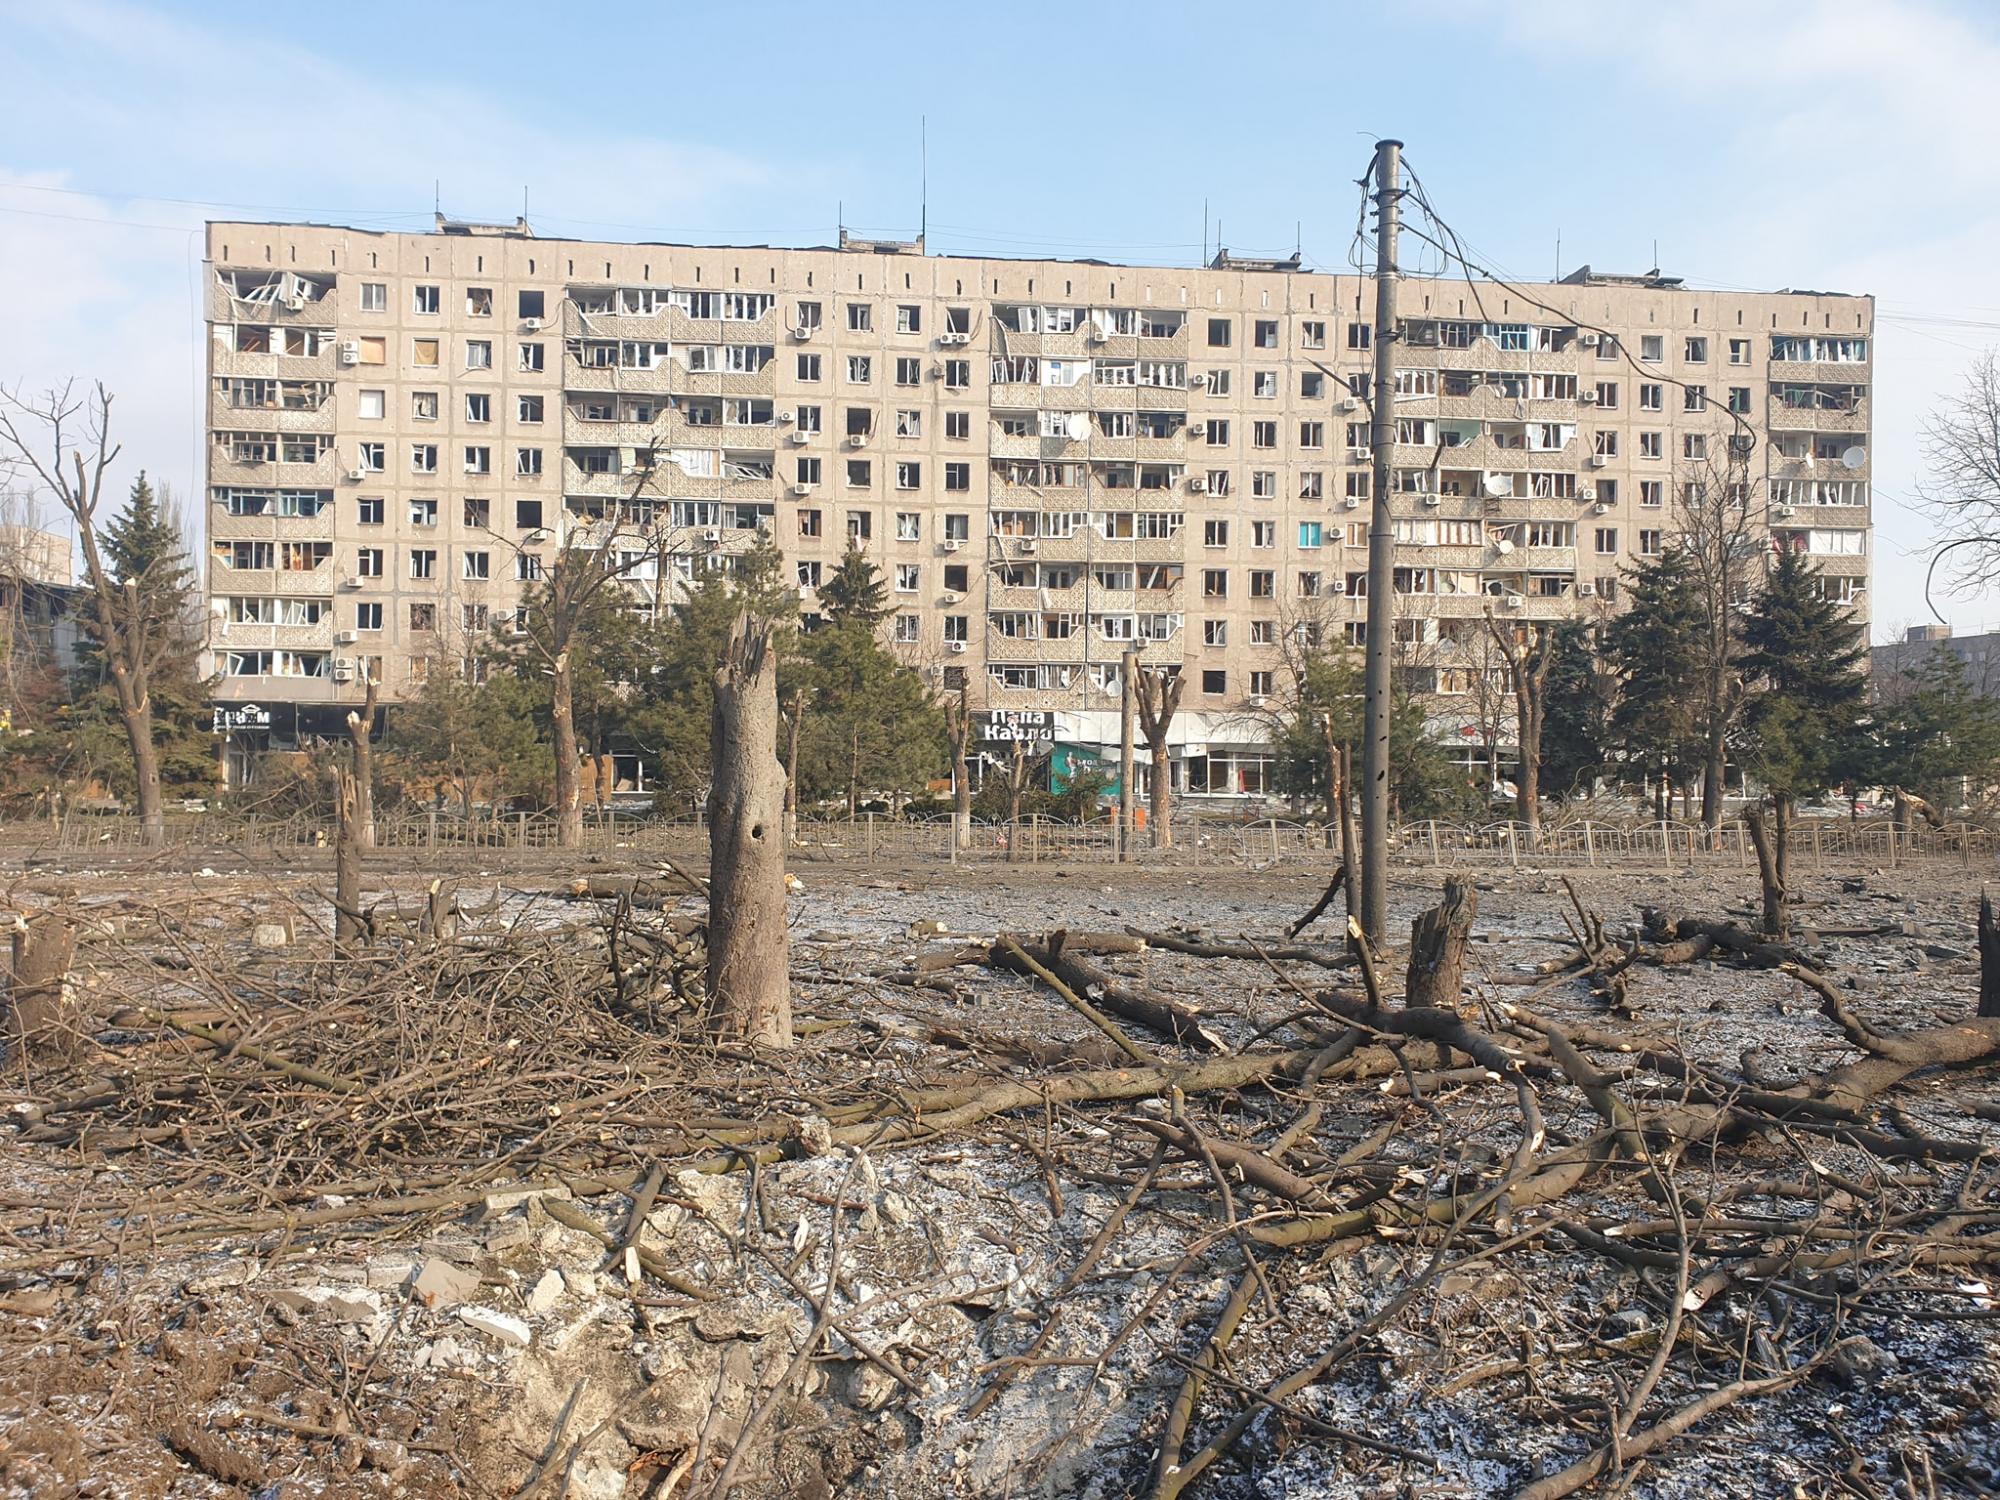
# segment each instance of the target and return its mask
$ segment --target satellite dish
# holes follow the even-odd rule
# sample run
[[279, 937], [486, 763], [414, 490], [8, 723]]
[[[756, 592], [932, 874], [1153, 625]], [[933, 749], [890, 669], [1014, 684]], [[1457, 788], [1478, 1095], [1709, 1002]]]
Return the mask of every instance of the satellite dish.
[[1082, 413], [1071, 413], [1067, 420], [1067, 435], [1070, 441], [1082, 441], [1088, 436], [1088, 417]]
[[1857, 470], [1865, 466], [1867, 459], [1867, 450], [1863, 447], [1858, 445], [1849, 447], [1842, 452], [1840, 460], [1844, 467], [1850, 470]]
[[1513, 489], [1512, 480], [1505, 476], [1488, 474], [1484, 481], [1484, 488], [1487, 495], [1495, 497], [1511, 496]]
[[1500, 555], [1505, 556], [1514, 550], [1515, 543], [1511, 540], [1503, 537], [1496, 539], [1494, 544], [1496, 552]]

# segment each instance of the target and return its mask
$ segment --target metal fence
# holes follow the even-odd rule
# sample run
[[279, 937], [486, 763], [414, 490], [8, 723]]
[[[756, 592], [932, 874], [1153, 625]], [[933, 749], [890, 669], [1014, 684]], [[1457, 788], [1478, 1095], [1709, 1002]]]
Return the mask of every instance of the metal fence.
[[[1395, 829], [1393, 858], [1406, 865], [1681, 867], [1722, 864], [1754, 869], [1754, 852], [1740, 819], [1712, 831], [1695, 822], [1588, 819], [1550, 819], [1534, 840], [1523, 823], [1415, 822]], [[1105, 817], [1077, 824], [1035, 815], [1011, 824], [976, 822], [956, 841], [951, 818], [916, 819], [866, 812], [853, 817], [800, 819], [792, 851], [795, 862], [1108, 863], [1117, 861], [1116, 824]], [[1128, 856], [1132, 864], [1255, 867], [1278, 863], [1330, 865], [1338, 859], [1337, 835], [1324, 824], [1278, 818], [1249, 821], [1184, 810], [1174, 818], [1174, 847], [1156, 849], [1142, 830]], [[1795, 826], [1791, 857], [1798, 868], [1935, 862], [1990, 863], [2000, 851], [2000, 836], [1980, 824], [1898, 827], [1888, 820], [1804, 819]], [[385, 814], [377, 818], [377, 849], [422, 854], [466, 853], [493, 860], [557, 850], [557, 822], [546, 814], [504, 813], [468, 818], [427, 810]], [[219, 812], [170, 815], [167, 840], [172, 847], [229, 849], [250, 857], [330, 847], [331, 824], [306, 817], [275, 818]], [[592, 810], [584, 818], [581, 853], [642, 861], [649, 855], [705, 860], [707, 835], [700, 818]], [[57, 825], [44, 820], [0, 823], [0, 846], [81, 854], [142, 848], [139, 823], [128, 815], [77, 815]]]

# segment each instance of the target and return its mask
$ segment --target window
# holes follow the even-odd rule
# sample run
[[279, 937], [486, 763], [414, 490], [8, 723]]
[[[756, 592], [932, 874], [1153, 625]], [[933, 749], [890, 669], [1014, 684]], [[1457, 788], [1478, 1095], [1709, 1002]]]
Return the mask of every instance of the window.
[[1250, 597], [1254, 599], [1269, 599], [1275, 597], [1275, 582], [1276, 574], [1274, 570], [1252, 570], [1249, 575], [1248, 585]]
[[386, 465], [386, 444], [381, 442], [364, 442], [357, 445], [358, 467], [368, 472], [382, 472]]
[[896, 540], [900, 542], [915, 542], [921, 540], [921, 515], [915, 512], [897, 512], [896, 517]]
[[1276, 371], [1253, 371], [1252, 375], [1253, 381], [1252, 393], [1254, 398], [1265, 399], [1275, 399], [1279, 394], [1278, 376]]
[[366, 525], [379, 525], [385, 522], [385, 501], [379, 497], [362, 497], [356, 501], [356, 516], [357, 524]]
[[362, 602], [357, 604], [355, 615], [355, 629], [362, 631], [380, 631], [383, 627], [383, 605], [379, 602]]
[[1639, 437], [1639, 445], [1638, 456], [1642, 459], [1659, 459], [1663, 457], [1663, 435], [1659, 432], [1640, 432]]
[[872, 379], [872, 359], [868, 356], [849, 355], [846, 360], [846, 377], [849, 383], [869, 383]]
[[466, 370], [486, 370], [492, 368], [492, 342], [488, 340], [467, 340], [465, 348], [466, 358]]
[[1225, 397], [1231, 394], [1231, 371], [1223, 368], [1208, 372], [1207, 389], [1212, 396]]
[[1322, 545], [1323, 535], [1323, 523], [1315, 521], [1299, 522], [1299, 547], [1303, 549], [1317, 549]]
[[1705, 363], [1708, 359], [1708, 339], [1704, 336], [1688, 336], [1684, 341], [1684, 361], [1691, 363]]
[[896, 487], [900, 490], [914, 490], [921, 487], [921, 464], [913, 461], [899, 461], [896, 465]]
[[386, 416], [386, 392], [379, 389], [363, 389], [357, 393], [357, 417], [363, 420], [380, 420]]
[[1596, 404], [1600, 409], [1616, 411], [1619, 407], [1619, 384], [1615, 381], [1600, 381], [1595, 383]]
[[387, 339], [382, 336], [364, 336], [357, 340], [359, 347], [359, 363], [363, 365], [385, 365], [387, 361]]
[[920, 638], [920, 617], [915, 614], [899, 614], [895, 616], [893, 627], [893, 640], [900, 644], [915, 644]]
[[1229, 528], [1228, 520], [1220, 518], [1211, 518], [1204, 521], [1204, 546], [1219, 548], [1228, 546]]
[[1326, 345], [1326, 325], [1324, 321], [1306, 320], [1300, 323], [1300, 339], [1301, 347], [1307, 349], [1324, 349]]
[[858, 302], [847, 304], [847, 325], [849, 330], [859, 332], [872, 332], [872, 305]]
[[533, 530], [541, 528], [543, 524], [543, 501], [538, 500], [516, 500], [515, 505], [515, 525], [518, 530]]
[[1708, 401], [1705, 385], [1688, 385], [1683, 388], [1684, 405], [1683, 409], [1687, 412], [1699, 412], [1707, 405]]
[[493, 316], [494, 294], [491, 287], [467, 287], [466, 292], [466, 314], [470, 317], [489, 317]]
[[898, 305], [897, 312], [896, 331], [900, 334], [913, 334], [920, 333], [922, 328], [921, 307], [917, 305]]
[[490, 525], [491, 503], [489, 499], [467, 497], [462, 500], [462, 521], [464, 526], [475, 529], [488, 529]]
[[945, 361], [944, 383], [947, 389], [962, 390], [970, 387], [971, 360], [953, 359]]
[[1618, 496], [1618, 485], [1615, 480], [1606, 479], [1597, 481], [1595, 488], [1598, 502], [1608, 506], [1616, 504]]
[[412, 420], [426, 421], [437, 420], [440, 408], [439, 397], [437, 392], [420, 391], [412, 393]]
[[437, 526], [439, 511], [439, 502], [434, 498], [417, 498], [411, 500], [409, 513], [410, 523], [413, 527], [428, 528]]
[[434, 338], [419, 338], [412, 341], [412, 365], [419, 367], [434, 368], [440, 365], [440, 341]]
[[517, 420], [524, 424], [541, 424], [544, 419], [544, 397], [537, 395], [519, 395], [517, 399]]
[[943, 466], [944, 478], [944, 489], [949, 492], [960, 492], [969, 491], [971, 466], [965, 462], [948, 462]]
[[409, 551], [410, 577], [418, 580], [433, 579], [436, 575], [438, 552], [435, 548], [420, 548]]
[[1255, 548], [1270, 548], [1275, 546], [1276, 522], [1255, 519], [1251, 524], [1251, 545]]
[[1202, 693], [1213, 696], [1227, 694], [1227, 671], [1222, 669], [1204, 669], [1201, 674]]
[[483, 550], [463, 552], [461, 577], [467, 581], [481, 581], [490, 579], [490, 552]]
[[796, 378], [802, 382], [819, 382], [822, 378], [822, 357], [818, 354], [799, 353], [796, 358]]
[[895, 412], [894, 433], [898, 438], [916, 438], [922, 436], [922, 411], [914, 409], [900, 409]]
[[437, 472], [438, 460], [438, 448], [436, 444], [418, 443], [411, 446], [411, 468], [414, 473], [433, 474]]
[[849, 511], [847, 521], [847, 536], [850, 543], [858, 543], [868, 541], [872, 536], [872, 515], [865, 511]]
[[1651, 481], [1641, 481], [1639, 487], [1639, 505], [1644, 508], [1659, 508], [1663, 506], [1663, 481], [1655, 480]]
[[385, 548], [360, 548], [356, 554], [356, 576], [379, 578], [385, 575]]
[[1662, 555], [1662, 531], [1655, 529], [1641, 529], [1638, 534], [1639, 543], [1638, 550], [1642, 557], [1656, 557]]
[[1270, 449], [1277, 447], [1277, 423], [1273, 421], [1254, 421], [1252, 425], [1252, 446], [1261, 449]]
[[466, 474], [483, 476], [491, 474], [491, 447], [483, 445], [467, 445], [464, 450], [463, 469]]
[[1277, 492], [1277, 475], [1275, 471], [1255, 470], [1251, 472], [1251, 498], [1264, 499], [1275, 499]]
[[517, 316], [522, 319], [540, 319], [545, 316], [545, 292], [538, 290], [524, 290], [517, 293]]
[[1325, 447], [1325, 422], [1316, 420], [1301, 422], [1299, 432], [1299, 444], [1302, 448], [1317, 449]]
[[796, 482], [802, 485], [812, 486], [821, 482], [822, 472], [822, 459], [815, 457], [800, 457], [796, 462]]
[[1728, 387], [1727, 409], [1730, 413], [1745, 414], [1750, 411], [1751, 391], [1748, 387]]
[[1371, 347], [1372, 330], [1370, 325], [1361, 323], [1349, 324], [1346, 331], [1346, 343], [1349, 350], [1365, 351]]
[[822, 536], [822, 512], [816, 509], [802, 509], [796, 513], [798, 535], [805, 540]]
[[970, 431], [970, 413], [963, 411], [951, 411], [944, 414], [944, 436], [948, 439], [969, 439]]
[[540, 342], [529, 342], [518, 345], [518, 366], [521, 371], [533, 373], [543, 371], [545, 367], [545, 348]]
[[486, 393], [468, 393], [464, 399], [465, 419], [468, 423], [482, 424], [491, 422], [491, 395]]
[[1707, 435], [1699, 433], [1683, 434], [1683, 459], [1703, 462], [1707, 457]]
[[1663, 411], [1663, 385], [1656, 383], [1641, 383], [1638, 388], [1638, 408], [1643, 411]]
[[1262, 349], [1274, 349], [1278, 348], [1279, 325], [1276, 320], [1255, 320], [1254, 339], [1255, 347]]
[[1212, 445], [1227, 445], [1230, 437], [1230, 425], [1228, 420], [1211, 418], [1203, 424], [1203, 440]]
[[1229, 318], [1210, 318], [1207, 325], [1207, 342], [1209, 347], [1230, 347], [1232, 340], [1232, 324]]
[[1226, 569], [1207, 569], [1202, 572], [1202, 597], [1217, 599], [1226, 598], [1228, 593], [1228, 574]]
[[1744, 338], [1731, 338], [1728, 342], [1728, 362], [1732, 365], [1748, 365], [1750, 361], [1751, 340]]
[[1302, 372], [1300, 384], [1300, 395], [1302, 399], [1312, 401], [1324, 399], [1325, 393], [1325, 376], [1321, 371]]
[[920, 587], [920, 564], [897, 563], [894, 570], [894, 585], [897, 593], [917, 593]]
[[872, 460], [849, 460], [846, 465], [846, 482], [851, 487], [866, 487], [872, 483]]
[[1660, 362], [1664, 357], [1664, 337], [1660, 335], [1642, 335], [1640, 358], [1647, 362]]
[[1208, 619], [1203, 621], [1203, 644], [1210, 647], [1227, 647], [1227, 621], [1220, 619]]
[[1618, 530], [1614, 527], [1597, 527], [1594, 534], [1595, 552], [1600, 555], [1614, 555], [1618, 549]]
[[437, 315], [440, 311], [440, 288], [435, 285], [418, 285], [413, 287], [413, 312], [419, 315]]
[[359, 294], [359, 310], [363, 312], [387, 312], [387, 283], [371, 282], [360, 283]]
[[1593, 433], [1593, 452], [1595, 456], [1606, 458], [1616, 458], [1619, 452], [1619, 432], [1615, 429], [1599, 429]]
[[539, 477], [543, 472], [543, 450], [538, 447], [521, 447], [516, 449], [515, 475], [525, 479]]
[[942, 623], [942, 639], [948, 643], [966, 643], [969, 639], [968, 620], [965, 615], [945, 616]]
[[[896, 358], [895, 367], [895, 381], [898, 386], [911, 387], [921, 384], [921, 359], [905, 356]], [[860, 378], [867, 379], [865, 372]]]

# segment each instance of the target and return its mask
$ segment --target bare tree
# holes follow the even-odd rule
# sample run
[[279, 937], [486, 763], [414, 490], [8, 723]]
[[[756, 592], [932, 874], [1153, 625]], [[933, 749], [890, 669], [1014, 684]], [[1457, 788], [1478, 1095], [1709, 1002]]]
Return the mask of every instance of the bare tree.
[[973, 727], [968, 689], [962, 684], [955, 697], [946, 697], [942, 703], [952, 760], [954, 799], [953, 830], [954, 846], [960, 849], [969, 848], [972, 798], [970, 760]]
[[[1719, 434], [1710, 434], [1707, 457], [1682, 464], [1673, 501], [1675, 543], [1687, 554], [1700, 616], [1695, 665], [1700, 683], [1698, 717], [1703, 753], [1701, 818], [1712, 837], [1722, 824], [1728, 737], [1746, 702], [1739, 671], [1741, 644], [1740, 612], [1749, 595], [1753, 565], [1759, 550], [1757, 523], [1762, 507], [1754, 503], [1746, 449]], [[1727, 454], [1718, 457], [1712, 450], [1726, 444]]]
[[1933, 555], [1933, 568], [1948, 553], [1954, 553], [1952, 574], [1957, 589], [1968, 592], [2000, 583], [2000, 363], [1991, 349], [1977, 357], [1966, 373], [1961, 389], [1927, 419], [1924, 429], [1927, 476], [1917, 493], [1941, 526], [1943, 533]]
[[1187, 683], [1183, 674], [1156, 669], [1143, 669], [1135, 673], [1132, 689], [1142, 732], [1148, 746], [1151, 763], [1149, 824], [1151, 844], [1156, 848], [1172, 847], [1170, 770], [1168, 737]]
[[373, 848], [376, 840], [373, 793], [372, 740], [378, 706], [379, 685], [374, 673], [370, 670], [366, 675], [364, 703], [359, 710], [349, 709], [345, 723], [351, 746], [351, 771], [354, 783], [355, 822], [358, 847]]
[[164, 802], [153, 730], [150, 686], [157, 639], [149, 621], [144, 579], [114, 580], [100, 548], [97, 528], [106, 475], [121, 450], [110, 438], [112, 396], [100, 382], [84, 395], [71, 382], [32, 399], [0, 388], [0, 462], [30, 475], [51, 493], [77, 529], [93, 611], [93, 623], [103, 650], [134, 767], [137, 806], [144, 843], [155, 848], [165, 843]]
[[1502, 625], [1488, 609], [1484, 617], [1488, 632], [1504, 664], [1515, 706], [1518, 746], [1516, 801], [1518, 815], [1527, 828], [1529, 847], [1539, 847], [1540, 824], [1539, 781], [1542, 730], [1546, 711], [1546, 684], [1553, 657], [1555, 632], [1552, 624]]

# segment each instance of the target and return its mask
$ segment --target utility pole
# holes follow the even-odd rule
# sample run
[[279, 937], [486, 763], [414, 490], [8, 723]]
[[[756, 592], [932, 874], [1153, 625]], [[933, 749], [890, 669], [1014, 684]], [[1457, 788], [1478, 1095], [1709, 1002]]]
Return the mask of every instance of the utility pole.
[[1399, 140], [1378, 141], [1372, 171], [1378, 215], [1373, 376], [1371, 390], [1372, 491], [1365, 649], [1365, 730], [1362, 799], [1361, 854], [1361, 925], [1371, 945], [1385, 942], [1388, 863], [1389, 755], [1392, 689], [1390, 668], [1394, 620], [1394, 523], [1392, 506], [1393, 450], [1395, 439], [1394, 341], [1397, 336], [1397, 244], [1401, 193]]
[[1121, 657], [1121, 723], [1119, 813], [1117, 858], [1120, 863], [1129, 860], [1133, 841], [1134, 803], [1133, 785], [1134, 769], [1134, 712], [1135, 688], [1139, 657], [1136, 651], [1126, 650]]

